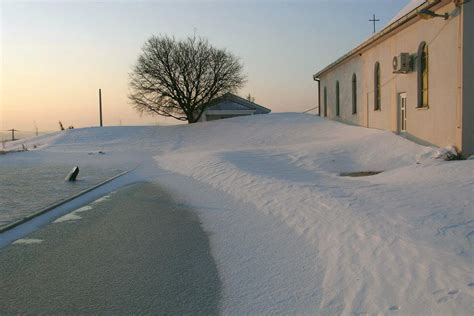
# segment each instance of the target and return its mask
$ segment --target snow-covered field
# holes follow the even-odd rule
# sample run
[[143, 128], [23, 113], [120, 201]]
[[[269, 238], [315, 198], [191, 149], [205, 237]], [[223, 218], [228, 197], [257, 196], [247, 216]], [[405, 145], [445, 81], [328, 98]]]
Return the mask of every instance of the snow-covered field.
[[[432, 158], [435, 149], [418, 145], [388, 132], [345, 125], [310, 115], [285, 113], [246, 117], [181, 126], [156, 127], [118, 127], [78, 129], [30, 140], [26, 145], [38, 144], [38, 149], [21, 155], [31, 155], [40, 160], [64, 161], [74, 157], [74, 161], [92, 163], [89, 152], [104, 151], [110, 165], [125, 167], [141, 166], [136, 172], [141, 178], [159, 182], [177, 196], [176, 203], [185, 203], [196, 209], [204, 227], [210, 234], [212, 253], [217, 263], [223, 287], [221, 311], [226, 314], [298, 313], [303, 314], [356, 314], [469, 315], [474, 309], [474, 160], [446, 162]], [[340, 173], [353, 171], [384, 171], [378, 175], [357, 178], [341, 177]], [[0, 158], [14, 164], [18, 154], [7, 154]]]

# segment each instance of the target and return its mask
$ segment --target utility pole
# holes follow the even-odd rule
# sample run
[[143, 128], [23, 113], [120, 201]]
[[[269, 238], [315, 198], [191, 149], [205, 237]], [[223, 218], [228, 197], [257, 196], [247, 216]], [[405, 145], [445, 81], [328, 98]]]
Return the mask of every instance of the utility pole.
[[101, 89], [99, 89], [99, 106], [100, 122], [100, 127], [104, 126], [103, 125], [102, 112], [102, 104]]
[[378, 19], [376, 19], [376, 15], [374, 13], [373, 15], [373, 19], [369, 20], [369, 22], [373, 22], [373, 33], [376, 33], [376, 22], [381, 21]]
[[15, 139], [14, 135], [15, 131], [19, 131], [15, 129], [11, 129], [7, 131], [11, 131], [12, 135], [12, 139], [10, 140], [14, 141]]

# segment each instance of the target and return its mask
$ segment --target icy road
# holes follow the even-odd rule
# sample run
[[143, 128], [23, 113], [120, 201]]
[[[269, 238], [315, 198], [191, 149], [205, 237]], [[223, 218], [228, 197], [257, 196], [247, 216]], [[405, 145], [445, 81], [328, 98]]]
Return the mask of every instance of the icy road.
[[177, 206], [169, 195], [157, 185], [142, 183], [123, 188], [94, 202], [58, 219], [47, 227], [13, 243], [0, 251], [0, 314], [177, 314], [217, 314], [220, 291], [220, 285], [216, 267], [210, 254], [208, 239], [195, 215], [183, 206]]

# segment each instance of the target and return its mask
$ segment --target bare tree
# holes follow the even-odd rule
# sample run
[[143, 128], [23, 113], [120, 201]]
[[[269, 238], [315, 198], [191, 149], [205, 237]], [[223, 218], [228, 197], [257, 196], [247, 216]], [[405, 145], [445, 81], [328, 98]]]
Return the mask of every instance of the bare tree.
[[141, 113], [151, 114], [174, 118], [191, 123], [197, 122], [210, 101], [228, 92], [233, 92], [242, 87], [245, 82], [245, 77], [243, 73], [243, 66], [235, 56], [224, 49], [217, 49], [211, 46], [206, 39], [195, 37], [189, 37], [184, 40], [177, 40], [173, 37], [163, 36], [152, 36], [144, 45], [140, 56], [130, 75], [130, 83], [131, 92], [129, 97], [136, 110]]

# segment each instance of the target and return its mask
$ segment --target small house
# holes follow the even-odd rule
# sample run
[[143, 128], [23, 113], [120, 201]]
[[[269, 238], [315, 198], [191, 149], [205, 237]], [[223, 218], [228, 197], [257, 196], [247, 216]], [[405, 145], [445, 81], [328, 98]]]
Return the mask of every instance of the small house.
[[211, 101], [202, 115], [199, 121], [210, 121], [229, 118], [241, 116], [245, 116], [259, 114], [267, 114], [271, 112], [271, 110], [267, 108], [245, 99], [231, 93], [227, 93], [222, 96]]

